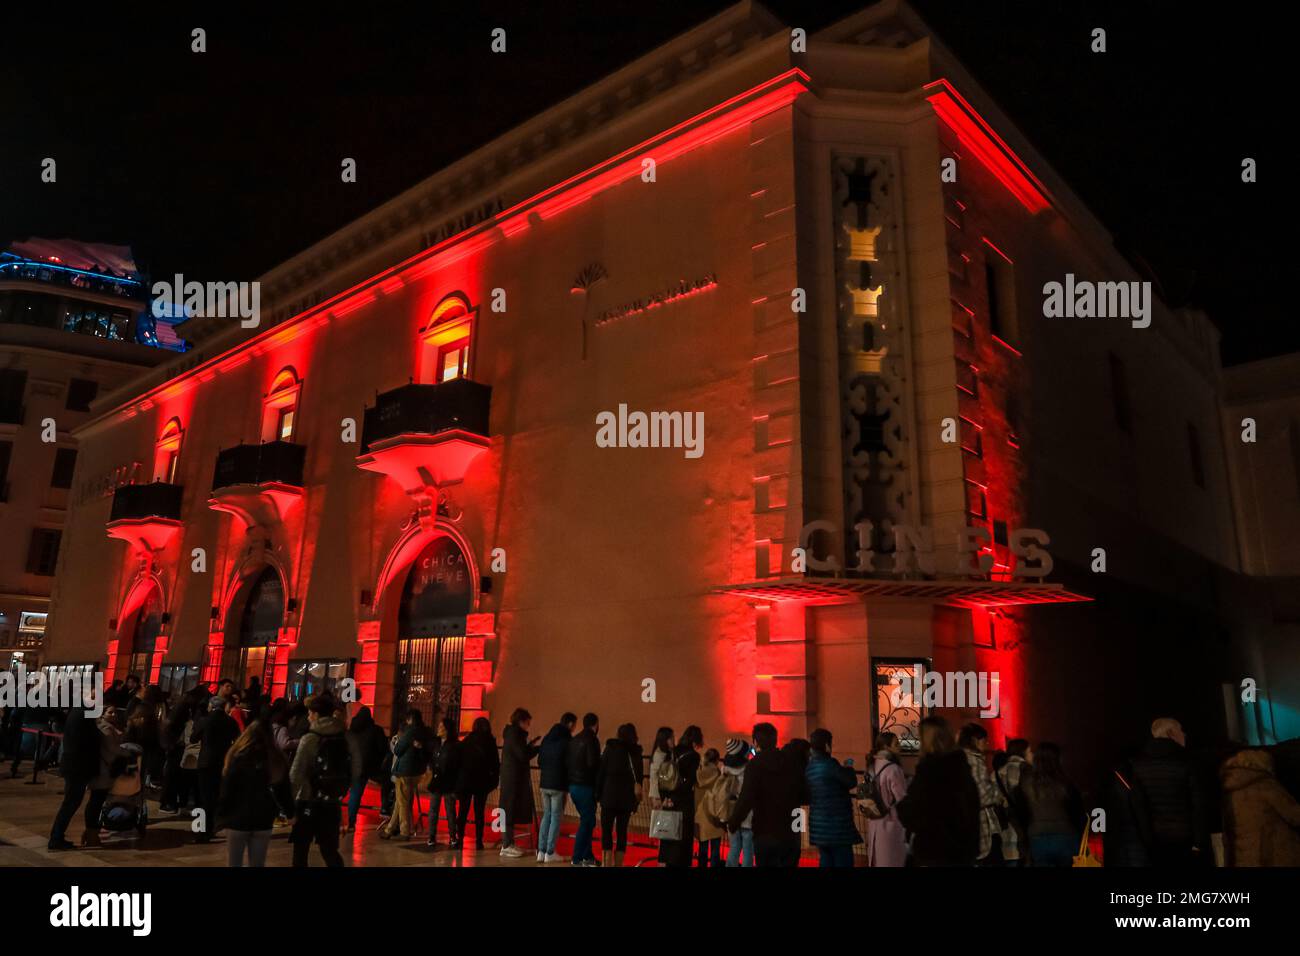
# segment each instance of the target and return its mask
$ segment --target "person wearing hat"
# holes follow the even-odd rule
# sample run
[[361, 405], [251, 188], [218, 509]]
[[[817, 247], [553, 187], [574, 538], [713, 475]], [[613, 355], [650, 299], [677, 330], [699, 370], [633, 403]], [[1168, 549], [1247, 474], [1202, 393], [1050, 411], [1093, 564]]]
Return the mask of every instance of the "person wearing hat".
[[[752, 751], [748, 740], [741, 738], [731, 738], [726, 741], [722, 768], [723, 778], [727, 783], [730, 801], [736, 800], [743, 784], [744, 772]], [[754, 866], [754, 850], [751, 812], [742, 823], [740, 828], [730, 833], [726, 863], [727, 867]]]

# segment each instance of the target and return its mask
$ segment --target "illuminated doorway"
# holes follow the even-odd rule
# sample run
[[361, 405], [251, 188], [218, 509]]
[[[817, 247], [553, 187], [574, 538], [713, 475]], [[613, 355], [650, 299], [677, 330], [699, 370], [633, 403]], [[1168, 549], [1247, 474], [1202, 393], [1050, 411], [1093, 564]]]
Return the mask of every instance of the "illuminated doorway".
[[398, 648], [394, 686], [393, 718], [396, 722], [411, 708], [418, 708], [428, 722], [436, 703], [458, 726], [467, 617], [472, 607], [472, 577], [462, 550], [450, 536], [441, 536], [429, 543], [411, 565], [402, 593], [398, 611]]
[[248, 578], [244, 587], [242, 605], [238, 595], [232, 609], [239, 608], [238, 621], [233, 633], [234, 640], [228, 644], [223, 678], [230, 677], [241, 690], [248, 686], [250, 680], [255, 677], [260, 681], [263, 693], [270, 692], [274, 659], [271, 649], [278, 637], [284, 618], [285, 598], [283, 581], [274, 567], [268, 565]]

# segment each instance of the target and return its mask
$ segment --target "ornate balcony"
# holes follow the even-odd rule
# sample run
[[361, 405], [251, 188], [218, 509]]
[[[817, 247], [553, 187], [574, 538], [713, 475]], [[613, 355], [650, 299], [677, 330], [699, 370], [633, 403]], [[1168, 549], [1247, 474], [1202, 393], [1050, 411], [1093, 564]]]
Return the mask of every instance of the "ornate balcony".
[[406, 385], [377, 396], [376, 405], [365, 410], [362, 433], [362, 454], [356, 461], [360, 468], [389, 476], [411, 495], [427, 495], [429, 491], [462, 480], [471, 463], [489, 447], [489, 419], [491, 387], [465, 379], [456, 379], [435, 385]]
[[106, 526], [109, 536], [125, 541], [134, 548], [149, 553], [159, 551], [166, 547], [181, 528], [181, 507], [183, 487], [158, 481], [148, 484], [134, 484], [121, 486], [114, 492], [109, 521]]
[[239, 445], [219, 452], [215, 466], [209, 508], [238, 516], [248, 525], [267, 525], [280, 520], [303, 496], [303, 475], [306, 446], [283, 441], [273, 441], [255, 445]]

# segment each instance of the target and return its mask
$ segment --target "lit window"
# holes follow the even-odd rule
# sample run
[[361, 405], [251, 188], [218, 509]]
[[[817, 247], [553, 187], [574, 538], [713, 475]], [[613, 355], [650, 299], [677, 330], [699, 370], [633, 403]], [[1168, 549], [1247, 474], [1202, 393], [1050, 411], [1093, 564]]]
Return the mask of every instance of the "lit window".
[[439, 352], [439, 381], [444, 382], [465, 376], [467, 372], [469, 338], [465, 338], [441, 348]]
[[279, 440], [284, 441], [291, 441], [293, 433], [293, 429], [295, 413], [294, 407], [290, 406], [279, 410], [278, 422], [276, 433]]
[[471, 339], [476, 310], [470, 308], [465, 297], [459, 293], [452, 293], [444, 298], [434, 310], [428, 324], [420, 330], [420, 344], [417, 373], [420, 383], [435, 384], [469, 376]]
[[177, 475], [179, 456], [183, 438], [183, 429], [178, 418], [174, 418], [169, 421], [161, 434], [156, 446], [155, 469], [155, 480], [167, 483], [174, 484]]
[[296, 411], [300, 400], [301, 382], [293, 368], [287, 366], [277, 374], [264, 400], [264, 409], [261, 434], [261, 440], [265, 442], [274, 441], [292, 442], [297, 418]]

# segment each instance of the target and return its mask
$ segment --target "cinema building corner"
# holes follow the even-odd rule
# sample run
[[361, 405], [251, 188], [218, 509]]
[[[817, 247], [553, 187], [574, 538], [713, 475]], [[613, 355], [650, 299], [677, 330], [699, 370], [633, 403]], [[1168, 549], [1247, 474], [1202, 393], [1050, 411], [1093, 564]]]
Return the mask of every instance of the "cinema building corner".
[[[440, 701], [465, 725], [482, 714], [498, 729], [516, 705], [548, 722], [568, 708], [636, 723], [644, 740], [660, 725], [700, 724], [711, 742], [770, 719], [785, 737], [831, 726], [840, 752], [863, 754], [879, 726], [914, 730], [918, 712], [898, 712], [885, 685], [902, 668], [990, 672], [999, 686], [993, 735], [1059, 739], [1085, 768], [1163, 711], [1185, 716], [1190, 732], [1217, 736], [1231, 720], [1263, 721], [1224, 707], [1237, 651], [1222, 593], [1253, 588], [1239, 561], [1215, 332], [1205, 316], [1155, 306], [1149, 329], [1120, 320], [1042, 318], [1042, 285], [1066, 276], [1138, 281], [1102, 227], [906, 5], [886, 2], [809, 38], [806, 53], [792, 53], [789, 29], [756, 5], [740, 4], [494, 141], [263, 276], [261, 325], [199, 316], [178, 330], [197, 347], [101, 400], [79, 430], [78, 483], [136, 468], [141, 479], [79, 504], [70, 514], [49, 626], [50, 660], [101, 665], [110, 678], [136, 672], [171, 689], [228, 676], [298, 697], [351, 676], [383, 724], [402, 706]], [[641, 413], [667, 428], [646, 448], [632, 426], [612, 448], [596, 441], [600, 416]], [[1123, 708], [1097, 706], [1104, 681], [1132, 681], [1134, 699]], [[702, 455], [676, 444], [677, 425], [703, 417]]]

